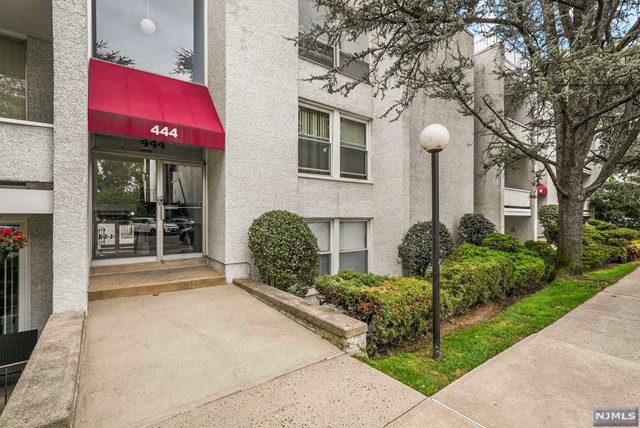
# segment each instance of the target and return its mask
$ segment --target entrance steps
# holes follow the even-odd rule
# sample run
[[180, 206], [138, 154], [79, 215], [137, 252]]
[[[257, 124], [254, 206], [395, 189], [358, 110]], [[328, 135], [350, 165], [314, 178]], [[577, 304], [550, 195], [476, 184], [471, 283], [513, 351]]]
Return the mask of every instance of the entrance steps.
[[226, 284], [226, 277], [208, 266], [205, 258], [174, 261], [143, 263], [92, 267], [89, 282], [88, 298], [90, 301], [143, 295], [193, 289], [218, 285]]

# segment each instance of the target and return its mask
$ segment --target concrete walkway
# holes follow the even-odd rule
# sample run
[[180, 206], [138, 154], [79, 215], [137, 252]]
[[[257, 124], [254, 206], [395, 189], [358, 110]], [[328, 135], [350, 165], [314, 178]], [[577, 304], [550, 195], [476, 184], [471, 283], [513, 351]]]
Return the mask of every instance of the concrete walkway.
[[[556, 427], [592, 427], [593, 408], [597, 406], [627, 407], [640, 405], [640, 269], [599, 294], [544, 330], [525, 339], [459, 379], [396, 421], [397, 426], [415, 426]], [[460, 417], [466, 421], [457, 425], [443, 424], [446, 418]]]
[[427, 399], [423, 395], [343, 353], [336, 347], [234, 285], [224, 285], [201, 289], [89, 302], [75, 419], [75, 427], [187, 426], [191, 427], [308, 426], [383, 427]]

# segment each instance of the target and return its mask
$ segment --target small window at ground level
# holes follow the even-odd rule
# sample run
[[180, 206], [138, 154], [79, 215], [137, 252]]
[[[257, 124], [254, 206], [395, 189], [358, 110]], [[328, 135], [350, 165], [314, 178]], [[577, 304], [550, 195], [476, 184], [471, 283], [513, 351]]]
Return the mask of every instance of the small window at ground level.
[[118, 64], [201, 84], [204, 84], [204, 58], [205, 54], [204, 37], [204, 0], [93, 0], [94, 24], [94, 57]]
[[349, 220], [331, 219], [329, 220], [309, 220], [307, 224], [317, 238], [319, 247], [319, 276], [335, 274], [343, 270], [353, 270], [367, 274], [369, 270], [368, 261], [369, 253], [368, 220]]
[[331, 175], [331, 165], [330, 114], [328, 113], [301, 106], [300, 105], [299, 110], [298, 126], [299, 124], [298, 139], [299, 172], [312, 174]]
[[367, 221], [340, 221], [340, 230], [339, 234], [340, 238], [339, 270], [353, 270], [364, 273], [368, 272], [367, 253]]
[[25, 58], [26, 46], [24, 41], [14, 39], [0, 36], [0, 117], [22, 120], [26, 119], [26, 89], [25, 66]]

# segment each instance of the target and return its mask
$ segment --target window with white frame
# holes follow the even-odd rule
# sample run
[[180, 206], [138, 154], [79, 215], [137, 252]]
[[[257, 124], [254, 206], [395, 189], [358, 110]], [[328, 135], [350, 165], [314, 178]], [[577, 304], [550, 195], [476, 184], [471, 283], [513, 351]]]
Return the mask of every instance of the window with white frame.
[[[299, 172], [305, 174], [312, 174], [353, 179], [365, 180], [369, 178], [368, 167], [369, 163], [368, 134], [369, 122], [345, 115], [338, 111], [331, 111], [309, 106], [300, 105], [299, 110], [299, 124], [298, 147]], [[334, 135], [340, 135], [339, 146], [334, 148]], [[338, 169], [331, 167], [334, 165], [339, 165]]]
[[[328, 37], [322, 36], [317, 40], [314, 46], [300, 45], [299, 50], [300, 56], [314, 62], [327, 67], [343, 67], [342, 72], [352, 77], [359, 78], [365, 75], [369, 72], [369, 67], [368, 58], [352, 60], [354, 55], [366, 51], [369, 47], [369, 36], [364, 34], [353, 40], [347, 38], [334, 45], [329, 43]], [[324, 20], [325, 10], [316, 6], [314, 0], [299, 0], [299, 33], [303, 34], [312, 30], [314, 25], [322, 25]]]
[[317, 110], [302, 106], [300, 106], [298, 122], [299, 126], [298, 139], [298, 148], [299, 172], [312, 174], [331, 175], [331, 116], [329, 112]]
[[308, 226], [317, 238], [319, 249], [319, 276], [328, 275], [332, 274], [332, 269], [331, 232], [332, 226], [331, 221], [314, 221], [308, 222]]
[[0, 36], [0, 117], [23, 120], [26, 119], [26, 72], [25, 61], [26, 46], [25, 41], [3, 36]]
[[343, 270], [352, 270], [368, 274], [369, 268], [369, 221], [363, 220], [330, 219], [332, 220], [308, 220], [308, 225], [317, 238], [320, 250], [319, 269], [319, 276], [335, 274]]

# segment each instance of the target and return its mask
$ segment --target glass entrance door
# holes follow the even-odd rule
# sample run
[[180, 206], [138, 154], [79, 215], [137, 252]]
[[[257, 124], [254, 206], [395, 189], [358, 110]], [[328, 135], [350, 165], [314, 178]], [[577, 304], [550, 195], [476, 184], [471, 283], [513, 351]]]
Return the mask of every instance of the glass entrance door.
[[202, 253], [203, 248], [203, 167], [199, 165], [183, 164], [171, 162], [162, 162], [162, 178], [163, 186], [160, 199], [162, 203], [162, 219], [164, 226], [164, 230], [162, 246], [162, 257], [187, 254]]
[[158, 228], [157, 219], [157, 160], [139, 157], [99, 154], [94, 157], [93, 179], [94, 260], [148, 256], [156, 256]]
[[175, 258], [191, 254], [203, 254], [203, 165], [165, 161], [137, 156], [95, 153], [93, 167], [93, 183], [94, 259], [99, 260], [146, 257], [161, 260], [166, 257]]

